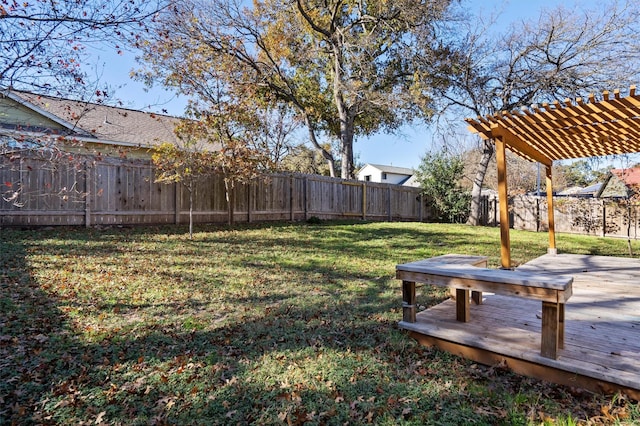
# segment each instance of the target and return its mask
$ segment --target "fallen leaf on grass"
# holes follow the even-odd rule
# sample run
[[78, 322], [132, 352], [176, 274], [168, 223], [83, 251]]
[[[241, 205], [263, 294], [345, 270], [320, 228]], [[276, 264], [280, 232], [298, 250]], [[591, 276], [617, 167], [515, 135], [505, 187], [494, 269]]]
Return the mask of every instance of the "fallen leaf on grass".
[[48, 341], [49, 339], [49, 337], [45, 335], [41, 334], [39, 334], [32, 337], [33, 339], [40, 343], [44, 343]]

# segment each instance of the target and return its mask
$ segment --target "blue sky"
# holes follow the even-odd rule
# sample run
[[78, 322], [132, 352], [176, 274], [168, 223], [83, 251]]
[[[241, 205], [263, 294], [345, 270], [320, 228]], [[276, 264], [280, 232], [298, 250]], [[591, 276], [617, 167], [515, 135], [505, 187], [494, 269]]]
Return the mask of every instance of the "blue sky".
[[[146, 89], [142, 83], [131, 80], [129, 76], [131, 70], [137, 67], [134, 53], [126, 52], [120, 56], [108, 49], [101, 51], [93, 50], [91, 72], [98, 74], [103, 82], [116, 89], [113, 93], [114, 97], [122, 101], [124, 107], [159, 112], [165, 110], [172, 115], [182, 116], [186, 100], [159, 88]], [[429, 127], [422, 125], [413, 127], [405, 126], [400, 135], [379, 134], [369, 138], [360, 138], [356, 140], [354, 147], [357, 163], [384, 164], [410, 168], [417, 167], [422, 156], [437, 143], [437, 138]], [[529, 18], [536, 19], [543, 8], [553, 8], [564, 3], [565, 7], [569, 2], [560, 0], [463, 0], [463, 5], [467, 6], [472, 13], [487, 16], [495, 12], [501, 12], [497, 22], [497, 26], [507, 26]], [[596, 5], [602, 5], [602, 1], [583, 0], [572, 3], [578, 7], [592, 8]]]

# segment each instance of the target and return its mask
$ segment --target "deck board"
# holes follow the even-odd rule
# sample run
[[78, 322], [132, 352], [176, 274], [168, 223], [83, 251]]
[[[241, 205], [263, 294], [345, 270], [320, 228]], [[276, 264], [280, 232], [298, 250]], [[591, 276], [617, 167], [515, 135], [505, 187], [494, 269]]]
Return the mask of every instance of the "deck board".
[[593, 390], [622, 391], [636, 399], [640, 398], [640, 259], [562, 254], [542, 256], [517, 268], [525, 271], [570, 275], [574, 277], [573, 295], [566, 304], [565, 348], [559, 350], [559, 358], [555, 360], [540, 356], [541, 302], [531, 300], [483, 293], [484, 304], [471, 306], [471, 321], [466, 323], [455, 321], [455, 301], [449, 300], [418, 313], [416, 323], [401, 322], [400, 327], [409, 330], [418, 340], [453, 350], [475, 360], [504, 358], [515, 364], [521, 360], [528, 366], [524, 371], [531, 371], [534, 376], [566, 384], [567, 379], [561, 380], [558, 372], [564, 372], [565, 377], [576, 376], [576, 383], [583, 387], [593, 383]]

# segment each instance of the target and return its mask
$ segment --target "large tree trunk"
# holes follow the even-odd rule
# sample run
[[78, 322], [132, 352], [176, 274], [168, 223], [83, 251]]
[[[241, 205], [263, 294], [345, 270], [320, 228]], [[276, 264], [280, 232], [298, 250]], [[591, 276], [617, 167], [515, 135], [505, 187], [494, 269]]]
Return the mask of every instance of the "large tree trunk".
[[235, 191], [235, 180], [224, 178], [225, 188], [225, 192], [228, 210], [228, 225], [233, 227], [234, 223], [234, 219]]
[[490, 141], [484, 141], [482, 156], [477, 168], [473, 183], [470, 212], [467, 224], [475, 226], [480, 225], [480, 206], [482, 186], [492, 157], [494, 153], [494, 144]]
[[341, 178], [346, 179], [353, 179], [353, 149], [354, 127], [354, 109], [349, 107], [343, 93], [344, 88], [343, 75], [343, 54], [341, 48], [341, 42], [339, 37], [333, 41], [333, 95], [340, 121], [340, 133], [341, 171]]
[[353, 179], [354, 177], [353, 144], [354, 134], [352, 119], [341, 125], [341, 178], [346, 179]]
[[313, 122], [309, 116], [305, 113], [305, 123], [307, 127], [309, 133], [309, 137], [312, 144], [317, 151], [320, 152], [324, 159], [326, 160], [329, 167], [330, 175], [332, 177], [336, 177], [335, 168], [335, 160], [332, 154], [320, 145], [317, 140], [315, 130], [315, 126]]

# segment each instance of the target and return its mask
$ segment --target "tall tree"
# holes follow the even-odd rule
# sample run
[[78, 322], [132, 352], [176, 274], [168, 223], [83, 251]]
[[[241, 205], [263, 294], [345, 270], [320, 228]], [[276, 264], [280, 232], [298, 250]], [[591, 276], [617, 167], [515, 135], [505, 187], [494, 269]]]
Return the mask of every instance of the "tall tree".
[[[607, 2], [598, 10], [587, 10], [577, 7], [571, 9], [561, 6], [552, 10], [543, 10], [537, 21], [518, 23], [501, 35], [491, 31], [492, 23], [471, 27], [479, 21], [473, 20], [466, 31], [460, 31], [461, 37], [457, 51], [463, 54], [455, 59], [460, 61], [455, 73], [443, 76], [450, 83], [438, 98], [441, 102], [441, 112], [459, 117], [483, 115], [512, 110], [518, 107], [556, 99], [571, 98], [612, 88], [626, 87], [638, 81], [640, 69], [637, 50], [640, 40], [640, 11], [632, 1], [624, 2]], [[480, 193], [489, 163], [494, 153], [492, 141], [484, 141], [483, 153], [474, 178], [469, 223], [478, 224]]]
[[48, 0], [14, 1], [0, 1], [0, 88], [14, 88], [42, 92], [56, 92], [61, 95], [80, 92], [78, 88], [83, 88], [87, 78], [82, 62], [87, 44], [108, 44], [118, 50], [124, 48], [124, 43], [131, 42], [135, 43], [155, 14], [165, 6], [165, 0], [77, 0], [55, 1]]
[[[252, 8], [246, 8], [240, 0], [177, 0], [160, 21], [159, 30], [146, 46], [145, 60], [151, 64], [145, 77], [157, 79], [186, 93], [207, 97], [212, 78], [223, 78], [227, 84], [253, 88], [242, 90], [257, 103], [276, 103], [290, 108], [307, 129], [310, 142], [324, 157], [334, 176], [334, 155], [323, 147], [324, 142], [339, 141], [342, 178], [352, 177], [354, 172], [353, 143], [357, 135], [368, 135], [381, 131], [393, 132], [406, 122], [431, 116], [431, 89], [442, 81], [433, 79], [426, 64], [448, 64], [448, 52], [437, 40], [438, 25], [445, 19], [450, 0], [398, 0], [393, 2], [380, 0], [254, 0]], [[211, 72], [224, 68], [234, 72]], [[198, 63], [197, 71], [190, 65], [194, 61]]]

